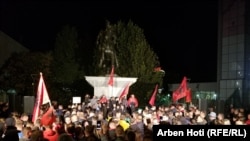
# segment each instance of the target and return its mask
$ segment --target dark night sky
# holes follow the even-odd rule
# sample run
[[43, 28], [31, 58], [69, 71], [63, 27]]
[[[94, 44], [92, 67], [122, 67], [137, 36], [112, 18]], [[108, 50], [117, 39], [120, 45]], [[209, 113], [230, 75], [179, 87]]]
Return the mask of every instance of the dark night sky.
[[69, 24], [76, 27], [81, 33], [95, 39], [98, 31], [104, 27], [106, 19], [114, 23], [120, 20], [127, 22], [130, 18], [136, 24], [143, 29], [146, 37], [149, 43], [159, 57], [162, 67], [168, 75], [178, 75], [181, 79], [176, 82], [180, 82], [183, 76], [191, 77], [191, 82], [216, 82], [217, 36], [218, 13], [216, 0], [203, 0], [176, 2], [172, 2], [164, 1], [160, 2], [140, 1], [135, 2], [129, 1], [51, 1], [33, 1], [13, 2], [0, 0], [0, 29], [7, 34], [21, 43], [26, 47], [32, 50], [45, 50], [52, 49], [56, 35], [61, 29], [63, 25]]

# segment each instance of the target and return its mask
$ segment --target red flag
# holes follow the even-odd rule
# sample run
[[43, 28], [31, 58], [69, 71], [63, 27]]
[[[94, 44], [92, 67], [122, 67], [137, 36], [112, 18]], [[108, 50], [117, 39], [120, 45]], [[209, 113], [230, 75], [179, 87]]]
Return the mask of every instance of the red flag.
[[127, 96], [127, 95], [129, 91], [130, 84], [129, 85], [129, 82], [123, 90], [119, 97], [119, 101], [120, 100], [124, 97]]
[[56, 121], [56, 117], [53, 112], [55, 112], [52, 110], [54, 110], [52, 106], [42, 115], [41, 120], [41, 124], [46, 126], [54, 124], [52, 123]]
[[192, 97], [191, 90], [190, 87], [186, 92], [186, 102], [188, 103], [192, 101]]
[[33, 112], [32, 122], [35, 122], [40, 115], [40, 109], [41, 105], [48, 103], [50, 103], [50, 101], [46, 87], [45, 82], [44, 84], [44, 80], [41, 72], [40, 74], [40, 78], [38, 86], [37, 93], [36, 102], [34, 107]]
[[114, 66], [112, 66], [112, 68], [109, 78], [108, 85], [113, 86], [114, 80], [113, 81], [114, 77], [113, 79], [114, 75]]
[[156, 105], [155, 104], [156, 95], [158, 90], [158, 83], [155, 87], [154, 91], [150, 99], [149, 104], [152, 106]]
[[173, 91], [172, 98], [173, 102], [176, 102], [178, 98], [178, 93], [174, 92]]
[[178, 89], [173, 92], [173, 97], [172, 95], [173, 102], [175, 102], [180, 99], [186, 96], [187, 86], [187, 79], [188, 78], [184, 77], [181, 83], [181, 84]]

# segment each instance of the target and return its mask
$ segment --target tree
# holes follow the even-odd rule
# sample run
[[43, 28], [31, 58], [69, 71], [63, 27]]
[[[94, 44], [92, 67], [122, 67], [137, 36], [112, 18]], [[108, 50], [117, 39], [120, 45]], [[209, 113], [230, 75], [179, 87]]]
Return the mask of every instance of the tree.
[[[116, 71], [117, 74], [123, 77], [138, 77], [137, 83], [133, 85], [130, 89], [131, 93], [135, 93], [140, 100], [144, 100], [140, 103], [145, 103], [151, 95], [153, 90], [156, 83], [162, 83], [162, 74], [158, 72], [154, 72], [154, 68], [160, 65], [157, 56], [152, 49], [146, 40], [145, 36], [142, 29], [131, 21], [126, 24], [120, 21], [116, 24], [112, 25], [108, 23], [106, 29], [100, 32], [97, 39], [97, 47], [95, 59], [96, 66], [98, 66], [97, 62], [101, 59], [97, 56], [101, 56], [100, 47], [111, 46], [112, 44], [112, 49], [114, 56], [112, 57], [117, 58], [119, 66], [117, 64]], [[112, 64], [116, 64], [111, 59]], [[99, 73], [95, 75], [100, 75]], [[101, 71], [96, 71], [99, 72]]]
[[115, 25], [115, 27], [117, 34], [117, 45], [116, 50], [120, 66], [127, 66], [125, 67], [120, 67], [118, 71], [124, 76], [129, 77], [138, 77], [140, 82], [141, 81], [152, 82], [155, 78], [153, 71], [154, 73], [154, 68], [158, 66], [159, 64], [158, 58], [146, 40], [142, 29], [136, 25], [131, 21], [130, 20], [127, 24], [121, 23], [123, 22], [117, 22], [119, 23]]
[[[54, 56], [53, 69], [53, 87], [54, 85], [53, 92], [54, 96], [53, 99], [57, 99], [60, 102], [65, 104], [69, 102], [73, 95], [75, 96], [80, 95], [82, 95], [85, 89], [89, 90], [88, 89], [89, 85], [86, 84], [83, 78], [84, 78], [85, 73], [84, 72], [84, 68], [82, 64], [86, 64], [81, 62], [83, 58], [79, 57], [80, 56], [79, 51], [85, 50], [79, 47], [80, 42], [76, 28], [67, 25], [62, 28], [61, 32], [58, 33], [57, 36], [55, 43]], [[80, 52], [83, 54], [84, 56], [84, 52]]]
[[[95, 73], [93, 69], [96, 66], [93, 66], [93, 64], [94, 48], [96, 44], [96, 40], [95, 36], [91, 36], [87, 33], [84, 34], [80, 36], [81, 39], [79, 44], [79, 48], [76, 52], [77, 62], [79, 62], [80, 68], [80, 70], [83, 70], [81, 76], [90, 75], [91, 76], [95, 74]], [[79, 77], [81, 78], [83, 77]]]
[[78, 34], [75, 28], [73, 27], [68, 26], [64, 26], [61, 32], [58, 33], [55, 44], [54, 54], [53, 73], [54, 77], [54, 81], [61, 84], [65, 86], [71, 84], [78, 78], [80, 70], [79, 69], [79, 64], [77, 63], [76, 56], [76, 48], [77, 50], [79, 46], [78, 43]]
[[39, 73], [43, 71], [45, 78], [49, 78], [51, 73], [50, 66], [53, 59], [52, 54], [51, 52], [44, 53], [40, 52], [29, 52], [27, 53], [14, 53], [6, 62], [1, 69], [0, 78], [0, 84], [2, 88], [6, 91], [9, 89], [14, 89], [16, 90], [18, 94], [27, 95], [34, 95], [34, 87], [35, 89], [39, 78]]

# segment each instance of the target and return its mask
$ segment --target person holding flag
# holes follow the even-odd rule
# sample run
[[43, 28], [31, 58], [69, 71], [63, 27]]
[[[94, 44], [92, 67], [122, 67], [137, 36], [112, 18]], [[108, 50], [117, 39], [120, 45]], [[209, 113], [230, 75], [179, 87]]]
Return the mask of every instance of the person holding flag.
[[122, 99], [127, 96], [127, 95], [129, 91], [130, 84], [129, 82], [123, 90], [119, 97], [119, 101], [121, 101], [121, 99]]
[[125, 107], [127, 107], [127, 95], [129, 92], [130, 83], [128, 83], [125, 87], [121, 93], [119, 97], [119, 103]]
[[47, 104], [50, 106], [51, 106], [51, 102], [47, 91], [45, 83], [43, 77], [42, 73], [40, 73], [40, 78], [38, 86], [37, 93], [36, 101], [33, 111], [32, 118], [32, 122], [35, 123], [37, 119], [42, 116], [42, 113], [45, 113], [48, 108], [49, 107], [45, 108], [46, 103]]
[[127, 102], [128, 106], [130, 110], [131, 114], [135, 111], [136, 111], [137, 106], [138, 108], [138, 104], [139, 104], [137, 99], [134, 94], [131, 94], [131, 95]]
[[179, 87], [173, 92], [172, 97], [173, 102], [177, 102], [178, 100], [187, 96], [188, 89], [187, 84], [187, 77], [184, 77]]
[[33, 111], [32, 120], [33, 123], [37, 122], [37, 120], [40, 120], [41, 124], [45, 129], [43, 132], [43, 136], [50, 141], [56, 141], [58, 138], [58, 134], [54, 131], [52, 129], [52, 125], [54, 122], [56, 118], [55, 114], [54, 113], [54, 109], [52, 105], [51, 107], [51, 102], [47, 91], [45, 83], [43, 77], [42, 73], [40, 73], [40, 78], [37, 91], [37, 94], [35, 106]]

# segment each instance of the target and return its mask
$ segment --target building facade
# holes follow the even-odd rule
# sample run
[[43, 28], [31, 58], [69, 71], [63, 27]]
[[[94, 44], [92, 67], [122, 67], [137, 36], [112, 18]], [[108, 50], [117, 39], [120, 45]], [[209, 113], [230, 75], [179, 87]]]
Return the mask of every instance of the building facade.
[[225, 105], [225, 102], [231, 97], [235, 90], [235, 89], [239, 89], [239, 99], [233, 98], [231, 102], [239, 101], [238, 103], [242, 104], [237, 106], [245, 107], [250, 105], [250, 97], [249, 93], [250, 83], [249, 84], [250, 76], [250, 43], [249, 36], [250, 30], [249, 26], [250, 22], [250, 16], [249, 7], [250, 1], [244, 0], [220, 0], [219, 4], [218, 29], [218, 67], [217, 71], [218, 91], [219, 94], [218, 101], [219, 110], [222, 111]]
[[[0, 31], [0, 69], [4, 64], [13, 54], [14, 53], [19, 53], [28, 52], [30, 51], [18, 42], [6, 34], [4, 32]], [[0, 101], [5, 102], [9, 102], [10, 106], [10, 108], [13, 112], [15, 110], [19, 112], [20, 110], [21, 112], [23, 107], [19, 105], [22, 105], [22, 97], [16, 95], [16, 91], [14, 89], [10, 89], [6, 92], [0, 89]], [[29, 106], [31, 106], [30, 104], [29, 102]], [[25, 112], [25, 109], [24, 110]]]
[[4, 32], [0, 31], [0, 68], [5, 62], [5, 61], [9, 59], [13, 53], [29, 52], [29, 50], [18, 42], [6, 34]]

